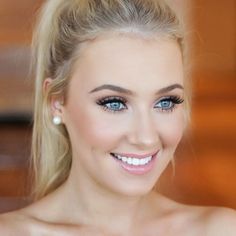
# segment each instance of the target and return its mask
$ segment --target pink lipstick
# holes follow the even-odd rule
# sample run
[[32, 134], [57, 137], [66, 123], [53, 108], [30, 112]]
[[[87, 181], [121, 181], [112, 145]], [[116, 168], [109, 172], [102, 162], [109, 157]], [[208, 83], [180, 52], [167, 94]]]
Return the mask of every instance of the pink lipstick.
[[136, 154], [117, 153], [113, 153], [111, 154], [113, 157], [121, 167], [122, 169], [131, 174], [136, 175], [142, 175], [147, 173], [151, 171], [153, 168], [154, 167], [158, 152], [156, 152], [154, 153], [142, 155]]

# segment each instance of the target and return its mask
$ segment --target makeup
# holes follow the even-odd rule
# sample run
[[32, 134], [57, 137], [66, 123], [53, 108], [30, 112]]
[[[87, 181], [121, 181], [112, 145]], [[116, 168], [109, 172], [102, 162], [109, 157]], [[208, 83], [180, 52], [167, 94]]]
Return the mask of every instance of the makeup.
[[155, 154], [136, 155], [138, 154], [120, 154], [112, 153], [111, 155], [114, 159], [120, 166], [123, 169], [127, 172], [134, 175], [142, 175], [146, 174], [152, 170], [155, 164], [157, 157], [158, 152], [153, 153]]
[[82, 188], [84, 178], [91, 187], [104, 189], [124, 195], [140, 196], [151, 190], [168, 164], [172, 159], [176, 148], [182, 136], [185, 125], [183, 101], [184, 97], [182, 57], [178, 46], [175, 42], [167, 40], [160, 40], [152, 42], [134, 39], [117, 37], [97, 41], [89, 46], [81, 59], [78, 67], [74, 70], [69, 84], [67, 101], [63, 108], [63, 120], [65, 124], [70, 138], [73, 157], [72, 165], [73, 175], [76, 179], [80, 179]]

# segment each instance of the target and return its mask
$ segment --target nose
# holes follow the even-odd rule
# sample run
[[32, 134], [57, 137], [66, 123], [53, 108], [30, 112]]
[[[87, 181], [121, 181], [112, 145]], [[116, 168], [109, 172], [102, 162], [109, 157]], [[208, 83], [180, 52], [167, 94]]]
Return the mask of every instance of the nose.
[[139, 113], [135, 115], [132, 119], [130, 126], [130, 131], [128, 136], [129, 142], [131, 145], [136, 146], [136, 148], [143, 150], [153, 150], [156, 148], [160, 141], [160, 139], [158, 131], [154, 121], [154, 117], [148, 112], [139, 112]]

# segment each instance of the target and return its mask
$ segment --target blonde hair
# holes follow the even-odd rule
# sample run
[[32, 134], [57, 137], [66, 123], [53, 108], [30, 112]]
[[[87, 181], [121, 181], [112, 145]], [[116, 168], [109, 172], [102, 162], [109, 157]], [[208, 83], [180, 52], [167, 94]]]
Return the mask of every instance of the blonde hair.
[[[118, 32], [128, 34], [134, 34], [147, 37], [161, 36], [173, 39], [178, 43], [183, 53], [183, 36], [181, 26], [173, 10], [163, 0], [47, 0], [43, 6], [40, 12], [39, 18], [33, 38], [33, 65], [35, 69], [36, 79], [36, 85], [34, 122], [32, 148], [32, 162], [35, 180], [33, 193], [35, 199], [41, 198], [60, 186], [67, 178], [70, 171], [72, 160], [70, 142], [65, 126], [57, 126], [53, 125], [50, 104], [50, 99], [54, 96], [62, 96], [66, 98], [66, 93], [74, 62], [79, 58], [79, 49], [83, 42], [94, 39], [104, 33], [110, 33]], [[52, 78], [52, 82], [45, 91], [43, 88], [44, 80], [49, 77]]]

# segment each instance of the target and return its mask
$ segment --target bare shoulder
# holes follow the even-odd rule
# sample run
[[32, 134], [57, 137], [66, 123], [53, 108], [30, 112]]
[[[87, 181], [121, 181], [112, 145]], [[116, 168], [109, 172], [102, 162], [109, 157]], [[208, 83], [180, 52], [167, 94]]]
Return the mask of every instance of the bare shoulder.
[[205, 220], [206, 228], [209, 236], [213, 235], [215, 236], [219, 236], [223, 235], [228, 236], [232, 236], [236, 235], [236, 212], [235, 210], [223, 207], [214, 207], [209, 210], [208, 209], [208, 214], [206, 216], [204, 220]]
[[18, 211], [8, 213], [0, 215], [0, 235], [9, 236], [67, 236], [75, 236], [82, 235], [95, 236], [101, 236], [110, 235], [105, 232], [100, 230], [97, 228], [90, 226], [86, 226], [67, 224], [59, 222], [50, 222], [39, 219], [31, 215], [28, 215], [28, 210], [23, 209]]
[[43, 235], [47, 236], [62, 235], [68, 235], [67, 233], [63, 234], [65, 227], [64, 227], [60, 225], [57, 226], [48, 222], [45, 222], [30, 215], [29, 215], [24, 209], [16, 211], [7, 213], [0, 215], [0, 235], [9, 236], [39, 236]]
[[176, 202], [168, 198], [164, 198], [162, 202], [162, 206], [165, 206], [165, 214], [162, 214], [162, 217], [159, 217], [155, 224], [155, 229], [158, 224], [159, 229], [164, 226], [164, 232], [168, 232], [170, 231], [169, 235], [181, 235], [196, 236], [200, 235], [213, 236], [236, 236], [236, 211], [228, 208], [220, 207], [200, 206], [192, 205], [188, 205]]
[[15, 211], [13, 212], [7, 213], [0, 215], [0, 235], [12, 236], [16, 235], [23, 236], [28, 236], [30, 231], [30, 227], [32, 223], [31, 220], [24, 215], [19, 212], [21, 211]]
[[236, 211], [232, 209], [224, 207], [199, 206], [187, 206], [183, 205], [183, 208], [182, 208], [184, 216], [189, 219], [189, 223], [195, 228], [196, 232], [202, 232], [202, 235], [211, 236], [235, 236], [236, 234]]
[[202, 235], [211, 236], [235, 236], [236, 234], [236, 211], [232, 209], [223, 207], [191, 206], [187, 206], [183, 208], [183, 210], [185, 217], [189, 219], [188, 221], [191, 226], [192, 224], [192, 229], [195, 229], [195, 232], [201, 233]]

